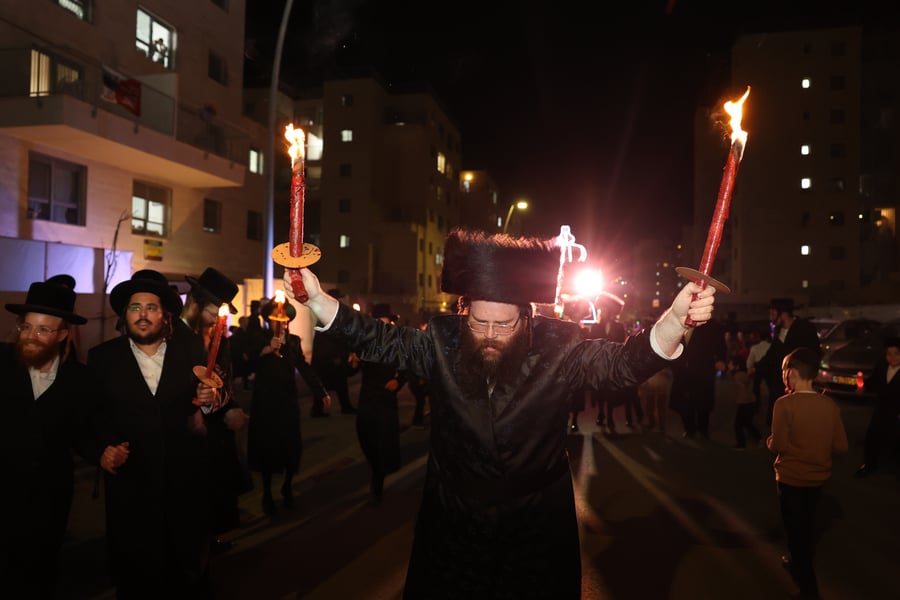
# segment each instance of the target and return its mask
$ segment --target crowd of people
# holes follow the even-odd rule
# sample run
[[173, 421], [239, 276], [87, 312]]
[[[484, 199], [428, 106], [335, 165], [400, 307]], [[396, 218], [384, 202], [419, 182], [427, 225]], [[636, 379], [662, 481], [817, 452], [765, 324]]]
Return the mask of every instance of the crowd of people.
[[[581, 578], [578, 528], [565, 444], [588, 400], [597, 411], [597, 423], [608, 435], [616, 432], [614, 413], [622, 406], [626, 427], [665, 431], [670, 408], [681, 418], [685, 438], [707, 438], [718, 377], [733, 382], [735, 448], [764, 444], [775, 454], [774, 469], [789, 553], [783, 558], [804, 597], [817, 598], [812, 525], [821, 488], [830, 477], [831, 453], [848, 450], [838, 405], [812, 387], [819, 359], [816, 330], [784, 299], [773, 303], [766, 330], [741, 332], [713, 316], [715, 290], [689, 282], [651, 326], [630, 336], [617, 320], [623, 301], [607, 294], [594, 328], [535, 314], [534, 304], [554, 302], [559, 278], [559, 250], [549, 241], [453, 230], [444, 248], [443, 290], [459, 297], [459, 314], [435, 317], [420, 327], [402, 327], [388, 304], [376, 304], [367, 315], [342, 304], [338, 290], [324, 291], [310, 269], [299, 270], [309, 298], [303, 303], [318, 323], [312, 355], [286, 325], [298, 315], [293, 304], [260, 300], [220, 343], [214, 365], [210, 360], [221, 305], [234, 314], [238, 286], [214, 267], [186, 280], [190, 287], [185, 300], [160, 272], [142, 269], [112, 289], [107, 300], [120, 321], [122, 334], [90, 348], [86, 365], [76, 359], [77, 327], [87, 320], [75, 312], [75, 281], [65, 275], [32, 284], [23, 303], [5, 305], [15, 317], [15, 342], [0, 345], [0, 367], [9, 387], [5, 405], [17, 426], [0, 441], [0, 457], [9, 476], [24, 484], [24, 494], [0, 494], [6, 514], [21, 515], [2, 531], [0, 576], [23, 597], [56, 598], [56, 566], [72, 501], [74, 453], [102, 470], [111, 574], [119, 598], [209, 597], [209, 556], [228, 547], [222, 535], [240, 526], [239, 497], [254, 487], [250, 472], [260, 473], [263, 513], [274, 516], [280, 508], [272, 491], [273, 477], [281, 477], [280, 505], [290, 510], [303, 449], [296, 376], [303, 377], [312, 397], [311, 418], [328, 418], [334, 391], [342, 414], [354, 415], [359, 444], [370, 470], [370, 503], [382, 504], [385, 477], [400, 467], [398, 392], [407, 383], [417, 402], [412, 424], [423, 425], [426, 400], [430, 408], [430, 452], [403, 597], [581, 597]], [[874, 378], [879, 393], [858, 477], [874, 472], [884, 449], [897, 440], [900, 340], [890, 339]], [[360, 392], [356, 407], [351, 401], [347, 378], [359, 372]], [[237, 402], [237, 385], [252, 393], [249, 407]], [[235, 436], [247, 429], [246, 457]], [[284, 292], [293, 296], [287, 272]]]

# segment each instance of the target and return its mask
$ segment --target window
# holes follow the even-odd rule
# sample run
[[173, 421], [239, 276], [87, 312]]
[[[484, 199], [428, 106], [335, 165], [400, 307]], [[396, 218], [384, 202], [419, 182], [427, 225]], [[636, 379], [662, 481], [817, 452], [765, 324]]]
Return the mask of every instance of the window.
[[438, 151], [436, 161], [436, 165], [438, 172], [442, 173], [446, 173], [446, 158], [444, 154]]
[[433, 278], [432, 274], [428, 274], [427, 277], [427, 284], [428, 288], [431, 288], [433, 285]]
[[67, 10], [82, 20], [90, 22], [92, 21], [92, 0], [57, 0], [57, 4], [61, 7]]
[[203, 207], [203, 231], [213, 233], [221, 233], [222, 213], [222, 203], [218, 201], [206, 198]]
[[257, 211], [248, 210], [247, 215], [247, 223], [246, 236], [248, 240], [262, 241], [263, 237], [263, 225], [262, 214]]
[[841, 211], [836, 211], [829, 214], [829, 221], [832, 226], [840, 226], [844, 225], [844, 213]]
[[84, 225], [85, 219], [86, 180], [86, 167], [58, 159], [34, 153], [29, 153], [28, 195], [28, 218], [77, 225]]
[[79, 68], [60, 61], [55, 57], [38, 50], [32, 48], [31, 55], [29, 97], [35, 97], [48, 96], [54, 93], [63, 93], [68, 91], [79, 92], [81, 84], [81, 72]]
[[832, 75], [830, 78], [830, 89], [833, 91], [837, 91], [844, 90], [846, 86], [846, 80], [845, 76], [841, 75]]
[[136, 40], [136, 47], [150, 59], [166, 68], [173, 68], [173, 62], [176, 38], [175, 32], [173, 27], [153, 16], [139, 7], [137, 13]]
[[843, 124], [845, 121], [845, 111], [841, 109], [832, 109], [830, 112], [830, 120], [831, 124]]
[[465, 180], [463, 182], [463, 188], [465, 193], [469, 193], [471, 191], [470, 186], [471, 181]]
[[802, 178], [800, 183], [801, 189], [810, 189], [811, 187], [811, 178]]
[[810, 154], [810, 147], [808, 144], [805, 144], [801, 145], [801, 155], [802, 155], [806, 156]]
[[208, 56], [208, 77], [213, 80], [223, 85], [227, 85], [228, 81], [227, 72], [227, 67], [224, 59], [220, 56], [212, 52], [210, 52]]
[[353, 95], [347, 94], [341, 96], [341, 107], [349, 107], [353, 106], [354, 100]]
[[339, 213], [347, 213], [351, 212], [351, 198], [340, 198], [338, 202], [338, 209]]
[[263, 174], [263, 154], [259, 149], [252, 147], [249, 149], [248, 166], [251, 173], [258, 174]]
[[419, 238], [419, 250], [420, 252], [424, 252], [425, 246], [425, 241], [423, 238]]
[[845, 186], [846, 186], [844, 178], [838, 177], [832, 179], [832, 183], [835, 190], [841, 192], [845, 191]]
[[151, 184], [135, 181], [133, 185], [132, 212], [132, 234], [164, 237], [168, 234], [169, 226], [169, 208], [171, 196], [171, 191]]
[[801, 81], [801, 87], [804, 89], [809, 89], [811, 86], [811, 80], [808, 78], [803, 78]]
[[339, 236], [339, 247], [342, 248], [348, 248], [350, 245], [350, 239], [348, 235], [343, 234]]
[[342, 129], [341, 132], [341, 142], [353, 142], [353, 131], [350, 129]]
[[846, 152], [844, 144], [840, 143], [830, 144], [830, 158], [844, 158]]
[[808, 245], [802, 245], [800, 251], [801, 255], [806, 256], [810, 255], [810, 246]]
[[429, 255], [433, 254], [433, 244], [434, 243], [430, 242], [428, 244], [428, 253]]
[[342, 177], [352, 177], [352, 165], [347, 163], [339, 164], [339, 175]]

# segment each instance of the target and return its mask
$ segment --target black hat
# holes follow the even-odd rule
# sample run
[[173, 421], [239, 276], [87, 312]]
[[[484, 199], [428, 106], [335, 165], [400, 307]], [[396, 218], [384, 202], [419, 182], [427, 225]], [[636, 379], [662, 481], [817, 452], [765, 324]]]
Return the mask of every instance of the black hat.
[[76, 286], [76, 282], [75, 278], [70, 275], [66, 274], [59, 274], [51, 277], [46, 280], [47, 283], [54, 283], [68, 288], [74, 291]]
[[39, 313], [59, 317], [71, 324], [85, 324], [88, 319], [73, 313], [76, 295], [73, 290], [57, 283], [41, 282], [35, 282], [30, 285], [24, 304], [6, 304], [5, 306], [8, 311], [21, 316], [27, 313]]
[[[274, 311], [276, 303], [273, 299], [262, 306], [260, 313], [263, 318], [268, 321], [271, 314]], [[296, 308], [289, 302], [285, 300], [284, 309], [289, 321], [293, 320], [296, 316]]]
[[375, 318], [387, 317], [392, 323], [396, 323], [399, 319], [399, 315], [391, 312], [390, 304], [386, 303], [377, 303], [372, 306], [371, 316]]
[[456, 229], [449, 233], [445, 243], [441, 287], [444, 292], [476, 299], [520, 305], [532, 303], [551, 303], [555, 301], [560, 264], [560, 251], [553, 240], [542, 240], [535, 238], [517, 238], [502, 234], [489, 235], [478, 231], [472, 232]]
[[180, 296], [170, 285], [166, 277], [157, 271], [145, 268], [134, 273], [130, 280], [121, 282], [112, 289], [109, 298], [110, 305], [116, 314], [122, 316], [126, 304], [134, 294], [143, 292], [157, 295], [165, 310], [175, 315], [180, 315], [183, 305]]
[[776, 310], [779, 314], [785, 312], [792, 315], [794, 307], [793, 304], [793, 300], [790, 298], [772, 298], [770, 305], [771, 308]]
[[198, 279], [189, 275], [184, 278], [190, 283], [192, 291], [199, 293], [199, 295], [217, 305], [228, 304], [231, 314], [236, 314], [238, 311], [231, 302], [238, 293], [238, 286], [232, 281], [219, 271], [211, 267], [207, 267]]

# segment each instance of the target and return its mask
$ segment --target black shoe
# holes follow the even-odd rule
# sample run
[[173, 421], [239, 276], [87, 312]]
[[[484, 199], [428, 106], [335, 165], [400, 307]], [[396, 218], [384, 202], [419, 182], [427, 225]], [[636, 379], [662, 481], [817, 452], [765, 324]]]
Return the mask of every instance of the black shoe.
[[327, 413], [323, 411], [312, 411], [309, 415], [313, 418], [318, 418], [329, 417], [331, 413]]
[[234, 546], [234, 542], [230, 541], [226, 541], [219, 538], [214, 538], [210, 546], [210, 550], [211, 554], [216, 555], [222, 554], [230, 550]]
[[356, 408], [350, 407], [351, 408], [346, 408], [341, 410], [341, 414], [346, 415], [356, 415], [358, 412]]
[[292, 508], [294, 504], [294, 500], [292, 487], [287, 485], [282, 486], [281, 493], [282, 493], [284, 508], [288, 509]]
[[269, 516], [273, 516], [277, 513], [277, 509], [273, 499], [271, 496], [264, 496], [262, 500], [262, 507], [265, 514]]
[[876, 469], [873, 467], [867, 466], [866, 464], [862, 464], [855, 473], [855, 477], [859, 478], [863, 478], [873, 473]]

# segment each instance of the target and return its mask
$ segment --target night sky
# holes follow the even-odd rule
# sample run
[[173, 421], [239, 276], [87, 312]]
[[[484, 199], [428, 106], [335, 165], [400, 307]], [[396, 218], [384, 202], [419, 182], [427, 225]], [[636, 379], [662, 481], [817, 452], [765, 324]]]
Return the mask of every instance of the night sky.
[[[428, 82], [462, 131], [464, 169], [487, 169], [497, 181], [504, 205], [526, 196], [533, 208], [520, 216], [528, 234], [555, 235], [560, 224], [570, 223], [579, 241], [614, 252], [635, 236], [676, 238], [692, 217], [692, 144], [694, 111], [698, 105], [716, 105], [741, 93], [747, 82], [731, 87], [728, 52], [738, 33], [857, 23], [863, 15], [875, 15], [885, 2], [772, 1], [760, 0], [733, 5], [741, 14], [734, 18], [724, 2], [677, 0], [631, 0], [622, 3], [470, 1], [439, 3], [417, 0], [295, 0], [282, 65], [282, 79], [298, 88], [318, 85], [324, 76], [372, 66], [390, 83]], [[248, 56], [245, 78], [249, 83], [268, 83], [272, 51], [284, 4], [275, 1], [248, 3]]]

